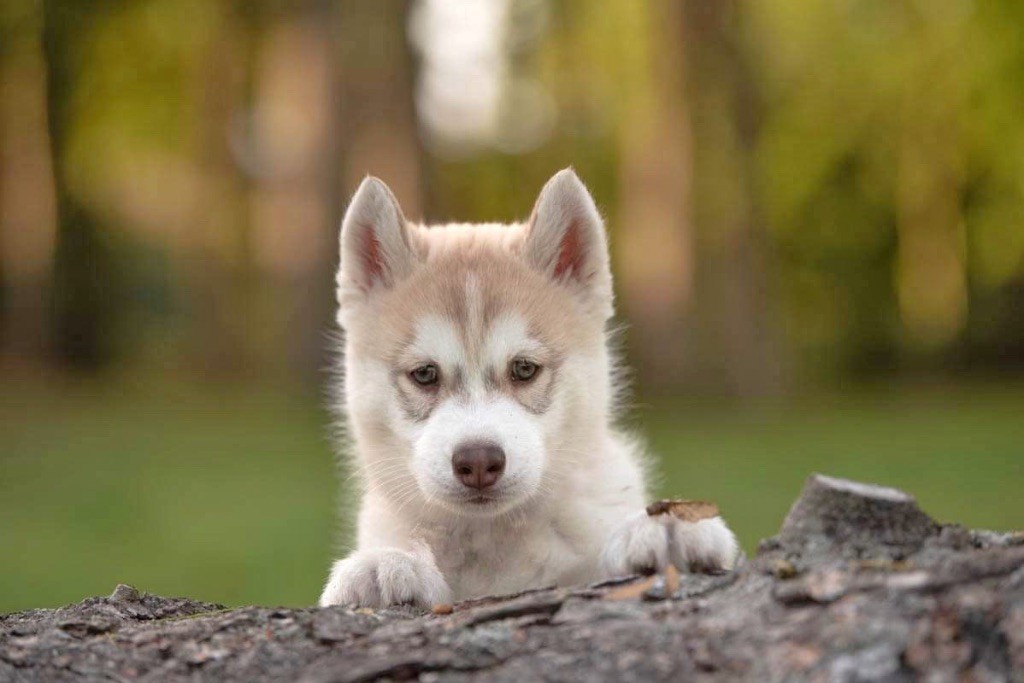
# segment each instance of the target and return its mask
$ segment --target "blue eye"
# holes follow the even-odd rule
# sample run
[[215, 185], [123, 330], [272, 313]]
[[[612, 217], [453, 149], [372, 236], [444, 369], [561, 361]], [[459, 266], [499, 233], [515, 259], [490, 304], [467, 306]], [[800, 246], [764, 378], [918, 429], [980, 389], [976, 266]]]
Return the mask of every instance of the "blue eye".
[[525, 359], [516, 359], [512, 361], [510, 369], [511, 377], [514, 381], [524, 382], [532, 380], [536, 375], [540, 368], [537, 364]]
[[436, 385], [438, 381], [439, 375], [437, 366], [433, 364], [425, 364], [415, 369], [409, 373], [413, 381], [419, 385], [426, 387]]

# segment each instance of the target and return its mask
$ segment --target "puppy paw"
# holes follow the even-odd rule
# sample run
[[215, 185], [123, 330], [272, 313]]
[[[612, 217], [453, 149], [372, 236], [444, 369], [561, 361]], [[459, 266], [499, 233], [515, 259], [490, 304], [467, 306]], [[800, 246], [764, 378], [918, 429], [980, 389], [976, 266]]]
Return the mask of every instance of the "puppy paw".
[[719, 516], [695, 522], [687, 522], [668, 515], [650, 516], [643, 510], [624, 521], [611, 535], [606, 543], [602, 556], [602, 568], [606, 576], [615, 577], [638, 573], [661, 572], [671, 563], [682, 571], [714, 572], [732, 569], [738, 555], [738, 545], [734, 536]]
[[689, 522], [669, 517], [664, 520], [669, 534], [669, 559], [679, 570], [706, 573], [714, 573], [734, 569], [739, 555], [739, 547], [735, 536], [720, 516], [693, 522]]
[[319, 601], [320, 606], [339, 605], [376, 608], [392, 605], [411, 604], [426, 608], [436, 604], [452, 602], [452, 595], [429, 550], [424, 546], [411, 552], [389, 548], [370, 549], [356, 552], [346, 558], [335, 563]]
[[663, 570], [669, 561], [668, 536], [665, 525], [659, 519], [648, 516], [644, 510], [631, 516], [617, 527], [606, 542], [602, 556], [602, 567], [606, 576], [615, 577], [639, 573], [645, 574]]

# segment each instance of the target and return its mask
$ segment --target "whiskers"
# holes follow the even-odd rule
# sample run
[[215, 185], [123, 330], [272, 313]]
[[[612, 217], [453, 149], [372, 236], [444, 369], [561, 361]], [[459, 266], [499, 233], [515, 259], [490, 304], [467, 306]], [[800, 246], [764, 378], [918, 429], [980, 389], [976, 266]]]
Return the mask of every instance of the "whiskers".
[[382, 479], [386, 481], [397, 475], [407, 474], [412, 476], [408, 468], [408, 458], [404, 456], [393, 456], [373, 461], [369, 463], [353, 462], [350, 466], [352, 470], [342, 483], [343, 486], [348, 486], [353, 483], [357, 483], [364, 492], [373, 486], [373, 482]]
[[411, 469], [411, 461], [408, 455], [391, 456], [363, 462], [352, 462], [352, 469], [344, 481], [344, 486], [356, 488], [363, 494], [372, 493], [386, 498], [389, 517], [412, 520], [411, 535], [416, 535], [427, 523], [438, 522], [446, 517], [472, 519], [482, 516], [491, 518], [494, 523], [514, 529], [522, 529], [528, 524], [538, 505], [544, 506], [556, 502], [562, 497], [578, 492], [579, 473], [596, 454], [586, 449], [563, 446], [549, 449], [543, 470], [533, 490], [513, 503], [499, 498], [490, 504], [496, 507], [488, 513], [486, 506], [476, 509], [469, 503], [462, 504], [421, 487]]
[[542, 481], [548, 480], [552, 478], [561, 479], [565, 478], [580, 471], [582, 465], [586, 464], [586, 459], [595, 457], [594, 452], [568, 447], [560, 447], [549, 450], [544, 475]]
[[408, 456], [403, 455], [376, 459], [371, 462], [356, 463], [352, 471], [345, 480], [346, 485], [355, 481], [363, 494], [373, 492], [388, 500], [388, 514], [400, 519], [403, 515], [416, 519], [412, 532], [414, 535], [426, 519], [423, 513], [428, 507], [436, 506], [440, 503], [428, 492], [421, 488], [410, 468], [410, 460]]

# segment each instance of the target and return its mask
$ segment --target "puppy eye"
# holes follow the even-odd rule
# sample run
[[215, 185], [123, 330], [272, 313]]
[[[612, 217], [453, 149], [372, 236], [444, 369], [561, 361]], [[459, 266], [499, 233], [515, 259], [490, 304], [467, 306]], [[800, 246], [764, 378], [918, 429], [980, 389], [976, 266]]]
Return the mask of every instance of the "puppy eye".
[[528, 381], [534, 378], [540, 368], [537, 364], [525, 359], [515, 359], [511, 364], [511, 376], [514, 381]]
[[433, 364], [425, 364], [415, 369], [409, 373], [414, 382], [421, 386], [425, 387], [432, 386], [437, 384], [439, 375], [437, 366]]

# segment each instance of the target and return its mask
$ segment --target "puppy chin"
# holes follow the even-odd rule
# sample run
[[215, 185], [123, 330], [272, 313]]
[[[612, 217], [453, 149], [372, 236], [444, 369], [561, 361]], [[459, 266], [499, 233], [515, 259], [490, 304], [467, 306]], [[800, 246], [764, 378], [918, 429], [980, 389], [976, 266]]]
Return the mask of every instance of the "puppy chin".
[[533, 492], [517, 487], [500, 487], [496, 490], [477, 491], [466, 489], [445, 490], [443, 493], [435, 492], [430, 495], [431, 500], [441, 505], [446, 511], [459, 517], [482, 518], [491, 518], [507, 513], [527, 503], [533, 496]]

